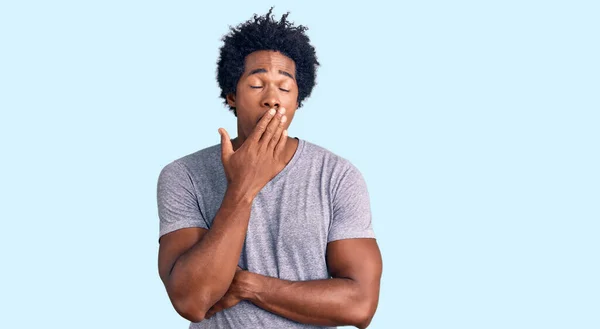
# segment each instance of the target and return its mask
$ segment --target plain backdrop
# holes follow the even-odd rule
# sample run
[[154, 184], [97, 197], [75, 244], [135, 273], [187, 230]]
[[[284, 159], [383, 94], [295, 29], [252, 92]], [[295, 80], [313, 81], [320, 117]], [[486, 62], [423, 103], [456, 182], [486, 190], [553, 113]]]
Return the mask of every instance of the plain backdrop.
[[321, 62], [316, 89], [292, 122], [289, 134], [316, 143], [353, 162], [364, 175], [370, 192], [374, 226], [385, 263], [379, 307], [370, 328], [600, 328], [599, 240], [600, 226], [600, 72], [599, 57], [600, 8], [597, 1], [431, 1], [291, 2], [261, 1], [2, 1], [0, 5], [0, 136], [1, 149], [0, 328], [187, 328], [188, 322], [175, 314], [157, 273], [158, 227], [156, 184], [160, 169], [175, 159], [219, 142], [219, 126], [235, 134], [235, 118], [220, 101], [215, 72], [220, 39], [230, 28], [273, 6], [276, 17], [290, 10], [289, 20], [309, 27], [308, 34]]

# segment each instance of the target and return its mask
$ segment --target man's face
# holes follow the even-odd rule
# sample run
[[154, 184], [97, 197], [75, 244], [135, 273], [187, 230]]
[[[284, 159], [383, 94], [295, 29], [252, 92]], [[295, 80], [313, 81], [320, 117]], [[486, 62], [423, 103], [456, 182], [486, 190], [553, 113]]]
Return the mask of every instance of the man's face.
[[237, 85], [236, 94], [228, 94], [227, 99], [229, 105], [236, 108], [238, 123], [238, 134], [248, 137], [262, 116], [271, 108], [285, 108], [287, 120], [284, 125], [284, 129], [288, 129], [298, 106], [298, 88], [295, 75], [295, 64], [293, 60], [279, 52], [268, 50], [261, 50], [249, 54], [245, 60], [245, 69]]

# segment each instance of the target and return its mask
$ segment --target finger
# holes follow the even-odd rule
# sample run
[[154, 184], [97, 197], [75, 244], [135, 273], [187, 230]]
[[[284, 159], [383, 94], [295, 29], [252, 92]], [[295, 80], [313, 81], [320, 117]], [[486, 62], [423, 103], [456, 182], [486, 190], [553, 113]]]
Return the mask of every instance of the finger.
[[234, 298], [232, 298], [230, 299], [224, 303], [223, 307], [223, 311], [225, 309], [228, 309], [238, 304], [239, 302], [240, 301]]
[[268, 149], [270, 150], [274, 150], [279, 141], [282, 136], [282, 132], [283, 132], [285, 125], [286, 120], [287, 122], [287, 118], [285, 115], [281, 118], [280, 123], [272, 137], [270, 143], [269, 141]]
[[288, 139], [288, 133], [287, 129], [282, 132], [282, 135], [275, 148], [274, 153], [276, 155], [278, 155], [282, 153], [285, 148], [286, 143]]
[[219, 133], [221, 136], [221, 145], [222, 157], [223, 159], [227, 159], [234, 153], [233, 151], [233, 147], [229, 136], [227, 132], [224, 128], [219, 128]]
[[270, 110], [266, 112], [260, 120], [249, 136], [248, 139], [255, 141], [253, 142], [258, 142], [266, 129], [269, 123], [274, 116], [276, 112], [275, 108]]
[[269, 123], [262, 136], [260, 140], [260, 142], [265, 148], [269, 146], [268, 145], [280, 124], [280, 121], [285, 112], [285, 108], [280, 108], [277, 114]]

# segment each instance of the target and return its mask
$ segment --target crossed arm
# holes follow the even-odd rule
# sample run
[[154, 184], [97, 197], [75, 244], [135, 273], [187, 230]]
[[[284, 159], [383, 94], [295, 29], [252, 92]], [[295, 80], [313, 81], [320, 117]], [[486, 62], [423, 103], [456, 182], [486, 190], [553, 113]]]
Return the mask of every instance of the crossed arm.
[[[361, 328], [367, 328], [377, 307], [382, 266], [381, 256], [375, 239], [349, 239], [330, 242], [327, 247], [326, 259], [331, 279], [307, 281], [288, 281], [244, 271], [239, 268], [224, 276], [226, 281], [231, 278], [224, 292], [214, 294], [208, 300], [206, 291], [211, 282], [205, 277], [200, 284], [189, 282], [194, 277], [183, 273], [172, 275], [175, 269], [198, 273], [200, 265], [193, 266], [190, 262], [205, 236], [210, 238], [211, 231], [199, 228], [186, 228], [169, 233], [162, 237], [159, 252], [159, 271], [173, 304], [178, 312], [190, 321], [197, 322], [210, 317], [221, 310], [234, 306], [242, 300], [247, 300], [259, 307], [294, 321], [307, 324], [330, 326], [352, 325]], [[187, 286], [187, 296], [178, 295], [175, 290], [169, 287]], [[222, 283], [213, 280], [213, 287]], [[186, 263], [187, 266], [177, 265], [178, 262]], [[178, 298], [186, 300], [183, 304]]]

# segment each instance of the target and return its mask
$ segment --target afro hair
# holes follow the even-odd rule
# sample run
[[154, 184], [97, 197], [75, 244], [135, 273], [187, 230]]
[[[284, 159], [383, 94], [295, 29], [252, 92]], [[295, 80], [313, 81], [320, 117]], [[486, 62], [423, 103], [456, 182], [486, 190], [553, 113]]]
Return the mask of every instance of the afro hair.
[[[236, 93], [236, 85], [244, 71], [245, 59], [251, 53], [261, 50], [271, 50], [278, 51], [293, 60], [296, 66], [295, 76], [298, 87], [298, 107], [302, 107], [302, 101], [310, 95], [316, 83], [316, 70], [319, 65], [314, 47], [310, 43], [309, 37], [304, 32], [309, 29], [303, 25], [296, 26], [287, 20], [289, 12], [283, 15], [279, 21], [274, 21], [272, 13], [273, 7], [271, 7], [267, 14], [263, 16], [254, 15], [252, 19], [240, 24], [236, 27], [230, 27], [230, 32], [221, 39], [224, 43], [220, 50], [219, 59], [217, 63], [217, 81], [221, 90], [220, 96], [228, 106], [226, 98], [229, 93]], [[230, 107], [236, 117], [236, 109]]]

